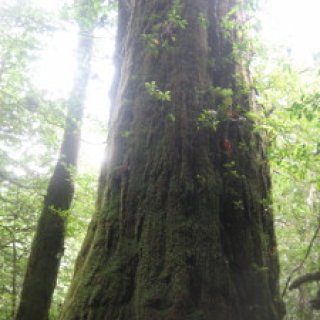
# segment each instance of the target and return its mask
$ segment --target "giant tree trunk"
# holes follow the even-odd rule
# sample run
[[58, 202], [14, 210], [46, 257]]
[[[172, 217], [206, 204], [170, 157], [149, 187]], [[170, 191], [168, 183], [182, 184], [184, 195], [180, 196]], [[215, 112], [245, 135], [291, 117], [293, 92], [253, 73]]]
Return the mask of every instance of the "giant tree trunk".
[[[277, 250], [269, 199], [270, 180], [262, 140], [254, 130], [252, 121], [245, 114], [255, 108], [248, 87], [248, 74], [234, 55], [233, 44], [241, 40], [236, 30], [228, 32], [221, 27], [221, 21], [233, 6], [244, 1], [228, 0], [181, 0], [181, 17], [189, 22], [185, 29], [169, 20], [168, 12], [179, 14], [178, 1], [132, 0], [130, 11], [130, 18], [126, 27], [124, 1], [120, 1], [118, 51], [121, 61], [118, 63], [108, 156], [101, 174], [97, 209], [76, 264], [75, 275], [62, 312], [62, 320], [192, 320], [277, 320], [282, 318], [283, 310], [278, 290], [278, 271]], [[153, 81], [160, 91], [147, 92], [145, 84]], [[242, 15], [239, 10], [229, 17], [235, 21]], [[167, 90], [171, 92], [171, 100], [160, 95]], [[122, 40], [124, 29], [128, 32]]]
[[93, 44], [92, 31], [88, 32], [88, 28], [82, 28], [83, 35], [80, 36], [78, 46], [78, 68], [74, 83], [74, 87], [70, 96], [68, 107], [68, 111], [59, 158], [49, 182], [43, 208], [37, 226], [37, 228], [33, 242], [25, 276], [19, 306], [16, 315], [16, 320], [47, 320], [52, 297], [55, 287], [61, 258], [64, 250], [65, 222], [73, 197], [74, 191], [74, 181], [73, 177], [76, 168], [80, 141], [80, 132], [83, 113], [86, 88], [89, 77], [91, 53]]

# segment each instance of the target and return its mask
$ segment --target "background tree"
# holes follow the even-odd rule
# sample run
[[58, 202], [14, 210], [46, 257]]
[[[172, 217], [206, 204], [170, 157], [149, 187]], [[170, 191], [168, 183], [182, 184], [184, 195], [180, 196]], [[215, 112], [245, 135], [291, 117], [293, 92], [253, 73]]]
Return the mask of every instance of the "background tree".
[[262, 140], [254, 130], [253, 123], [246, 114], [256, 108], [249, 88], [250, 81], [245, 62], [239, 54], [246, 43], [242, 26], [248, 19], [246, 8], [250, 7], [250, 2], [224, 1], [149, 1], [119, 2], [118, 71], [115, 82], [109, 152], [100, 179], [98, 206], [76, 264], [75, 275], [62, 314], [62, 319], [180, 319], [282, 319], [283, 311], [278, 289], [278, 273], [277, 250], [269, 199], [270, 181]]
[[16, 315], [16, 319], [44, 320], [48, 318], [50, 305], [57, 278], [60, 261], [64, 251], [65, 222], [74, 194], [74, 181], [73, 177], [76, 169], [80, 144], [80, 137], [86, 89], [90, 72], [90, 63], [93, 44], [93, 33], [95, 22], [95, 16], [88, 15], [92, 10], [91, 5], [85, 1], [76, 2], [79, 12], [78, 20], [79, 26], [78, 66], [73, 89], [68, 104], [68, 112], [58, 161], [49, 183], [42, 211], [33, 242], [25, 276], [18, 310]]
[[[36, 218], [36, 214], [43, 199], [43, 191], [46, 184], [47, 174], [51, 167], [57, 148], [56, 140], [60, 133], [60, 127], [64, 114], [58, 101], [54, 104], [44, 99], [39, 91], [35, 89], [30, 80], [30, 64], [39, 52], [44, 40], [52, 31], [45, 25], [46, 13], [29, 4], [22, 6], [19, 1], [4, 2], [0, 7], [1, 21], [0, 58], [1, 62], [0, 83], [0, 200], [0, 248], [1, 252], [0, 273], [1, 282], [0, 287], [0, 302], [1, 306], [0, 319], [11, 319], [14, 313], [24, 271], [25, 257], [29, 251], [30, 240]], [[54, 15], [51, 15], [51, 22], [54, 23]], [[34, 145], [38, 146], [37, 150], [31, 149]]]

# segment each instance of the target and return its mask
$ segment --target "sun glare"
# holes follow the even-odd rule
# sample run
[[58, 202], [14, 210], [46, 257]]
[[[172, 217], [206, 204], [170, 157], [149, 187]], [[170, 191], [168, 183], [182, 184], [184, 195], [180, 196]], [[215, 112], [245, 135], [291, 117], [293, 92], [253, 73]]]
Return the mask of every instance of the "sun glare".
[[63, 98], [68, 96], [72, 86], [76, 63], [75, 58], [75, 54], [77, 39], [77, 31], [70, 29], [67, 31], [59, 31], [54, 34], [47, 46], [41, 53], [37, 62], [32, 66], [33, 82], [39, 89], [46, 91], [51, 98]]
[[320, 28], [320, 21], [319, 17], [320, 7], [320, 0], [265, 0], [265, 5], [261, 17], [263, 28], [262, 34], [265, 40], [270, 44], [287, 48], [290, 53], [292, 58], [298, 63], [303, 64], [309, 64], [316, 53], [320, 52], [320, 43], [318, 40], [318, 35]]

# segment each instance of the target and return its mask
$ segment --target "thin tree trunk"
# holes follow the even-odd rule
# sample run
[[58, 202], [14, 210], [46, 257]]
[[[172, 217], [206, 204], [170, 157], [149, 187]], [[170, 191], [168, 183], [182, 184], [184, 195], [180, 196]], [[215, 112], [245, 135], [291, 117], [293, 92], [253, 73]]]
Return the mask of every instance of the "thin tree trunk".
[[66, 217], [72, 201], [74, 192], [74, 181], [73, 177], [77, 165], [77, 161], [80, 142], [80, 132], [84, 106], [85, 94], [90, 71], [90, 62], [93, 43], [92, 30], [83, 27], [80, 31], [78, 46], [78, 66], [75, 78], [74, 86], [68, 104], [68, 111], [62, 143], [59, 158], [49, 183], [42, 212], [39, 219], [35, 236], [33, 242], [25, 276], [19, 305], [16, 316], [16, 320], [47, 320], [51, 301], [57, 278], [60, 261], [64, 251], [65, 223]]
[[[269, 198], [270, 186], [269, 173], [261, 137], [254, 131], [253, 123], [246, 115], [248, 111], [254, 111], [254, 104], [249, 88], [249, 74], [235, 55], [235, 46], [242, 40], [235, 30], [227, 31], [222, 26], [222, 22], [230, 10], [244, 1], [228, 0], [188, 0], [180, 1], [133, 0], [119, 3], [130, 3], [130, 16], [127, 27], [120, 22], [120, 30], [128, 30], [125, 39], [120, 38], [124, 44], [122, 60], [118, 65], [121, 69], [116, 80], [108, 156], [101, 174], [97, 209], [76, 264], [75, 275], [64, 306], [61, 319], [73, 320], [278, 320], [283, 318], [283, 307], [279, 293], [277, 250]], [[231, 22], [239, 23], [242, 13], [240, 9], [230, 16]], [[146, 85], [154, 83], [157, 87], [147, 91]], [[183, 18], [188, 22], [187, 28], [183, 30]], [[123, 14], [120, 9], [120, 21]]]
[[12, 304], [11, 319], [13, 319], [15, 313], [17, 301], [17, 279], [18, 269], [17, 264], [18, 260], [17, 251], [16, 234], [17, 230], [16, 229], [16, 224], [17, 216], [15, 213], [13, 219], [14, 226], [13, 224], [12, 241]]

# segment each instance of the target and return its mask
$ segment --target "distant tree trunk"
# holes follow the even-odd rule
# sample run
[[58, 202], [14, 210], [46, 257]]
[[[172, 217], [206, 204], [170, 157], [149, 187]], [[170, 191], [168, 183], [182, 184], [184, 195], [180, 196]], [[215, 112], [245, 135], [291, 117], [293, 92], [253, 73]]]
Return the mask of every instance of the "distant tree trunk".
[[17, 287], [18, 263], [17, 245], [16, 232], [17, 232], [16, 227], [17, 229], [16, 223], [17, 217], [16, 213], [14, 213], [13, 217], [13, 221], [12, 242], [12, 291], [11, 295], [12, 295], [11, 319], [13, 319], [15, 313], [17, 301]]
[[84, 26], [80, 31], [78, 46], [78, 67], [73, 87], [68, 104], [68, 111], [59, 158], [49, 183], [42, 212], [39, 219], [35, 236], [33, 242], [25, 276], [19, 306], [16, 315], [16, 320], [47, 320], [52, 297], [56, 283], [60, 261], [64, 251], [65, 224], [66, 216], [70, 207], [74, 192], [74, 181], [73, 177], [77, 165], [77, 161], [80, 142], [81, 125], [83, 114], [85, 96], [90, 70], [90, 62], [93, 43], [92, 30]]
[[[118, 57], [123, 60], [117, 62], [118, 73], [115, 80], [112, 117], [107, 158], [101, 174], [97, 208], [75, 267], [75, 275], [62, 312], [63, 320], [238, 320], [278, 320], [283, 318], [283, 307], [279, 294], [277, 249], [269, 200], [270, 180], [262, 139], [254, 130], [252, 121], [247, 117], [247, 111], [254, 111], [254, 103], [249, 87], [249, 75], [234, 50], [241, 48], [240, 33], [235, 30], [226, 30], [221, 26], [228, 12], [238, 4], [247, 4], [240, 0], [190, 0], [178, 1], [134, 0], [119, 2]], [[240, 8], [230, 15], [230, 25], [239, 24], [243, 13]], [[126, 3], [131, 4], [129, 20], [124, 18], [128, 13]], [[184, 18], [188, 24], [184, 30]]]

